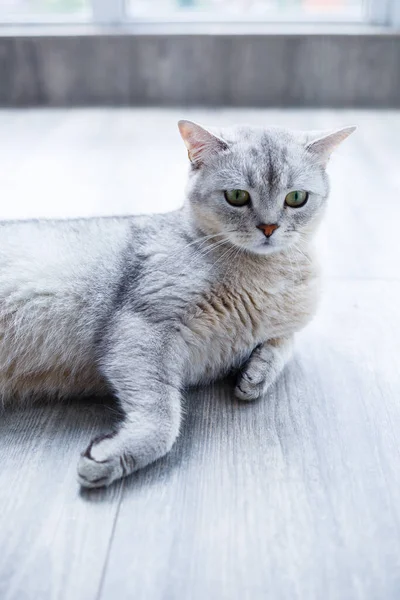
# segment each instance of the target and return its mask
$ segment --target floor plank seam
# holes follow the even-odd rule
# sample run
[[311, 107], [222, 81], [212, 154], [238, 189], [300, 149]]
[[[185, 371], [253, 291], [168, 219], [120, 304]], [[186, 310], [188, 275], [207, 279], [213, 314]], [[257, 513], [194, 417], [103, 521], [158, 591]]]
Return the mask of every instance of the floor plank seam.
[[120, 485], [121, 492], [112, 528], [110, 534], [109, 542], [108, 543], [104, 562], [99, 582], [98, 590], [95, 596], [95, 600], [100, 600], [102, 594], [104, 582], [108, 567], [111, 550], [115, 535], [116, 528], [120, 512], [121, 507], [124, 488], [124, 482], [122, 481]]

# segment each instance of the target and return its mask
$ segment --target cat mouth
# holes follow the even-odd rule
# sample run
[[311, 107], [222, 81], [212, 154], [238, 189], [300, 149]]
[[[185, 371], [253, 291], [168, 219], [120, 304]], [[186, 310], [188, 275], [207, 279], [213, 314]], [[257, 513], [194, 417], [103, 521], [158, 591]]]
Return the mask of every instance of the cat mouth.
[[253, 252], [260, 254], [270, 254], [284, 249], [285, 244], [281, 238], [281, 240], [269, 238], [265, 238], [265, 239], [257, 241], [259, 242], [253, 246]]
[[255, 252], [259, 254], [268, 254], [274, 252], [278, 249], [278, 245], [277, 244], [273, 244], [270, 240], [267, 240], [260, 242], [254, 249]]
[[261, 241], [260, 246], [264, 248], [267, 247], [272, 247], [276, 246], [273, 241], [269, 239], [266, 239]]

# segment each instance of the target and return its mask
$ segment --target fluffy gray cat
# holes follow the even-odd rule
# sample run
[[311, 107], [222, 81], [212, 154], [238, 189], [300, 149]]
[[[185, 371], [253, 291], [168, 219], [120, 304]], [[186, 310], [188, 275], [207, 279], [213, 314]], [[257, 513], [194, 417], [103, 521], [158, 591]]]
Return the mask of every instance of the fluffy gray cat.
[[184, 120], [178, 126], [189, 153], [190, 169], [186, 203], [182, 209], [168, 214], [134, 217], [1, 223], [0, 228], [0, 394], [4, 401], [45, 395], [65, 396], [112, 392], [117, 397], [124, 417], [117, 431], [92, 441], [78, 463], [78, 479], [84, 487], [100, 487], [131, 473], [167, 454], [178, 435], [181, 421], [181, 390], [186, 386], [212, 381], [234, 370], [239, 373], [234, 394], [243, 401], [260, 398], [277, 378], [290, 356], [292, 336], [312, 318], [317, 303], [318, 275], [312, 250], [312, 238], [324, 211], [328, 194], [328, 182], [325, 168], [331, 151], [355, 129], [350, 127], [329, 134], [296, 132], [276, 128], [264, 129], [245, 127], [214, 131]]

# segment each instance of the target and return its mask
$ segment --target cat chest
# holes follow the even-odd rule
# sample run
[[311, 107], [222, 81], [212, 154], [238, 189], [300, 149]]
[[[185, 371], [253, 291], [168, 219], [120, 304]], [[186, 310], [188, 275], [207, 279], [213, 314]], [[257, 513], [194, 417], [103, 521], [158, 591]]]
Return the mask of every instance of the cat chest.
[[310, 285], [287, 285], [281, 284], [267, 290], [260, 287], [245, 287], [237, 288], [224, 285], [219, 285], [200, 297], [185, 321], [185, 336], [189, 346], [191, 369], [198, 372], [189, 378], [195, 380], [200, 378], [211, 379], [223, 372], [240, 365], [249, 355], [256, 345], [266, 340], [285, 335], [301, 328], [311, 310]]
[[213, 290], [199, 299], [192, 313], [187, 320], [188, 327], [202, 339], [208, 340], [225, 336], [229, 341], [230, 345], [257, 342], [260, 337], [264, 338], [267, 329], [271, 333], [284, 322], [290, 318], [290, 299], [283, 293], [272, 294], [253, 289], [243, 289], [239, 291], [234, 289], [225, 288]]

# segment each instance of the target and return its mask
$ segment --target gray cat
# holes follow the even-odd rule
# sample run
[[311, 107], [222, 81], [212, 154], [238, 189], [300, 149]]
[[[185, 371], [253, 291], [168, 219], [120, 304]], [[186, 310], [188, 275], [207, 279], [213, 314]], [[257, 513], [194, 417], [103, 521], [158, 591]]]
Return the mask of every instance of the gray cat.
[[350, 127], [329, 134], [303, 133], [274, 128], [266, 129], [239, 127], [218, 132], [184, 120], [178, 124], [191, 161], [186, 203], [182, 209], [168, 214], [134, 217], [1, 223], [0, 228], [0, 394], [4, 401], [41, 395], [60, 396], [113, 392], [125, 416], [118, 431], [94, 440], [79, 460], [78, 481], [85, 487], [99, 487], [121, 478], [165, 455], [178, 437], [181, 420], [181, 391], [184, 386], [212, 381], [235, 369], [239, 372], [234, 395], [243, 400], [257, 400], [274, 382], [290, 357], [292, 336], [312, 318], [317, 303], [318, 275], [312, 248], [312, 237], [323, 214], [328, 194], [328, 182], [325, 168], [331, 151], [355, 129]]

